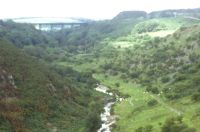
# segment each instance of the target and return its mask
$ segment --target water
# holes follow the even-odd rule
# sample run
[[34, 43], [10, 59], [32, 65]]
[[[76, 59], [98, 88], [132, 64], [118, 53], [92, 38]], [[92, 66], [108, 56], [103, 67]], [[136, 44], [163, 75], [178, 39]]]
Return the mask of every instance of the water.
[[[112, 125], [116, 122], [116, 117], [115, 115], [111, 115], [111, 110], [112, 106], [117, 102], [115, 101], [109, 101], [105, 104], [104, 108], [104, 112], [100, 115], [102, 123], [101, 128], [96, 132], [111, 132], [110, 127]], [[122, 99], [123, 98], [119, 98], [119, 96], [112, 94], [114, 93], [108, 92], [107, 93], [108, 88], [107, 87], [102, 85], [98, 85], [96, 89], [95, 87], [95, 90], [109, 95], [111, 96], [115, 96], [117, 101], [121, 101]]]
[[108, 102], [104, 107], [104, 113], [101, 113], [101, 116], [100, 114], [102, 123], [101, 128], [96, 132], [111, 132], [110, 127], [111, 125], [115, 123], [116, 119], [115, 121], [115, 116], [113, 116], [110, 114], [112, 106], [113, 104], [114, 106], [115, 102]]

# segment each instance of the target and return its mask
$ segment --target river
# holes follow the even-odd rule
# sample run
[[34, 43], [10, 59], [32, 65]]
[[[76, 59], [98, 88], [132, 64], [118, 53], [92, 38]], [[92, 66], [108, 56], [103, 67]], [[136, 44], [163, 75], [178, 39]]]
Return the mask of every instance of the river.
[[115, 115], [111, 115], [111, 109], [112, 107], [116, 102], [117, 101], [120, 101], [124, 99], [120, 98], [119, 97], [119, 96], [115, 94], [114, 94], [111, 92], [107, 92], [108, 88], [106, 86], [102, 85], [98, 85], [97, 88], [95, 88], [96, 91], [104, 93], [111, 96], [115, 97], [116, 99], [116, 101], [110, 100], [110, 101], [107, 102], [104, 107], [104, 112], [100, 115], [102, 123], [101, 126], [102, 127], [98, 129], [97, 132], [111, 132], [111, 125], [113, 125], [116, 121], [116, 117]]

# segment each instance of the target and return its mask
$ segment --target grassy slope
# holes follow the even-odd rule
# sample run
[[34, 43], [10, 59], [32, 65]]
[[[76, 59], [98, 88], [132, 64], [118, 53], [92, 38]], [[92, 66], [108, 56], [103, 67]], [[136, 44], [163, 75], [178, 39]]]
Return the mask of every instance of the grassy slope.
[[[108, 86], [112, 89], [120, 90], [119, 91], [120, 93], [127, 94], [130, 96], [123, 101], [117, 104], [114, 108], [114, 114], [119, 115], [115, 130], [114, 131], [118, 132], [122, 131], [131, 132], [136, 129], [140, 127], [144, 127], [148, 125], [152, 125], [153, 127], [153, 131], [159, 132], [161, 126], [167, 118], [175, 116], [179, 116], [180, 114], [184, 116], [183, 120], [191, 127], [195, 127], [198, 131], [200, 129], [199, 124], [199, 118], [193, 119], [195, 115], [195, 112], [199, 110], [200, 108], [200, 104], [198, 103], [194, 103], [187, 97], [171, 102], [166, 102], [159, 98], [160, 97], [144, 91], [146, 90], [140, 86], [138, 86], [135, 84], [130, 82], [128, 83], [117, 77], [110, 76], [106, 78], [103, 74], [99, 74], [101, 75], [95, 75], [95, 78], [99, 80], [104, 84]], [[148, 106], [148, 102], [153, 99], [157, 99], [159, 103], [155, 106], [150, 107]], [[120, 83], [120, 87], [116, 87], [115, 83]]]
[[[132, 34], [125, 37], [120, 37], [111, 43], [111, 44], [115, 46], [115, 47], [120, 46], [123, 48], [124, 47], [128, 47], [143, 43], [144, 42], [149, 40], [149, 36], [152, 37], [164, 37], [168, 35], [172, 34], [178, 29], [182, 26], [189, 26], [193, 24], [197, 24], [199, 22], [195, 20], [185, 19], [187, 18], [183, 18], [179, 17], [181, 18], [160, 18], [148, 19], [138, 23], [139, 24], [136, 24], [132, 31]], [[153, 31], [141, 33], [138, 34], [137, 28], [141, 28], [145, 25], [151, 24], [152, 23], [157, 23], [163, 26], [164, 26], [164, 28], [160, 30], [156, 31]], [[141, 38], [142, 37], [144, 38]]]
[[[145, 89], [140, 87], [139, 88], [133, 83], [129, 83], [123, 82], [123, 80], [119, 78], [114, 77], [110, 77], [102, 79], [106, 77], [102, 76], [95, 76], [107, 85], [117, 89], [123, 93], [129, 94], [131, 97], [127, 99], [127, 102], [125, 101], [117, 105], [114, 110], [118, 116], [120, 114], [119, 120], [116, 125], [115, 131], [132, 131], [139, 127], [143, 127], [150, 124], [154, 126], [153, 131], [160, 131], [160, 126], [166, 118], [172, 116], [176, 116], [180, 114], [184, 117], [183, 120], [191, 127], [193, 127], [199, 130], [199, 116], [195, 117], [200, 109], [200, 103], [195, 103], [191, 100], [190, 95], [173, 101], [168, 101], [161, 96], [161, 98], [151, 94], [152, 93], [144, 93]], [[182, 32], [178, 32], [173, 36], [179, 35], [181, 36], [175, 43], [176, 49], [180, 50], [186, 45], [194, 44], [196, 40], [195, 37], [186, 42], [184, 39], [188, 37], [195, 36], [198, 32], [199, 26], [194, 26]], [[137, 53], [142, 54], [146, 56], [156, 53], [158, 50], [153, 49], [151, 50], [142, 50]], [[160, 104], [152, 107], [147, 107], [147, 102], [152, 99], [156, 99]], [[193, 77], [199, 77], [199, 72], [191, 74], [188, 73], [185, 75], [192, 78], [186, 78], [189, 80], [194, 80]], [[199, 48], [196, 48], [189, 52], [193, 52], [199, 54]], [[175, 39], [173, 38], [168, 38], [166, 44]], [[120, 88], [116, 88], [116, 83], [120, 83]], [[191, 88], [195, 86], [189, 84], [188, 87]], [[178, 82], [180, 83], [184, 83], [188, 84], [187, 80], [184, 82]], [[162, 87], [163, 84], [154, 84]], [[172, 87], [176, 84], [172, 84], [167, 87]], [[180, 34], [188, 34], [188, 36], [183, 36]], [[185, 59], [190, 55], [185, 55]], [[140, 58], [141, 62], [143, 58]], [[143, 73], [145, 70], [143, 68]]]

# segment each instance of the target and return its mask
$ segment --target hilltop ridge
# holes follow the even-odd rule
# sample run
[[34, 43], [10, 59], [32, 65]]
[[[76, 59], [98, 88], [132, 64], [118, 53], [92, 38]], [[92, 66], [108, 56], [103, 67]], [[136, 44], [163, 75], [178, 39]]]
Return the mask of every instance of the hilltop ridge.
[[197, 8], [193, 9], [173, 9], [157, 11], [153, 11], [149, 13], [148, 13], [144, 11], [123, 11], [121, 12], [116, 16], [112, 19], [121, 19], [136, 18], [134, 19], [141, 18], [160, 18], [171, 17], [186, 16], [191, 17], [200, 18], [200, 8]]

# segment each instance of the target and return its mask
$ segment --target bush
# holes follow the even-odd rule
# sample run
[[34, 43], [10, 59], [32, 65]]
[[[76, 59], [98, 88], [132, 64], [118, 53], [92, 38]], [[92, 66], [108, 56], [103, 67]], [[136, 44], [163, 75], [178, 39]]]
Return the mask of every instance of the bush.
[[194, 93], [192, 96], [192, 100], [195, 101], [200, 101], [200, 93]]
[[170, 78], [167, 76], [165, 76], [161, 78], [162, 83], [166, 83], [169, 82]]
[[153, 126], [152, 125], [148, 125], [144, 127], [140, 127], [135, 130], [135, 132], [152, 132]]
[[120, 75], [120, 78], [124, 80], [128, 79], [127, 78], [126, 73], [125, 75], [124, 73]]
[[100, 126], [100, 122], [101, 124], [100, 119], [100, 118], [98, 114], [99, 113], [97, 113], [93, 112], [95, 113], [90, 113], [87, 118], [86, 120], [87, 130], [89, 132], [93, 132], [97, 130]]
[[119, 75], [118, 74], [118, 71], [114, 70], [111, 70], [110, 73], [110, 75], [115, 76]]
[[141, 33], [150, 32], [159, 31], [167, 28], [166, 27], [164, 24], [157, 23], [159, 22], [152, 21], [150, 22], [142, 22], [138, 24], [135, 26], [135, 30], [140, 34]]
[[149, 107], [150, 106], [156, 106], [154, 105], [158, 104], [157, 100], [153, 99], [151, 100], [147, 103]]
[[154, 40], [155, 43], [158, 43], [162, 40], [158, 37], [155, 37]]
[[101, 65], [101, 69], [102, 67], [105, 71], [106, 70], [112, 69], [112, 64], [111, 63], [107, 64]]
[[117, 87], [120, 87], [120, 83], [115, 83], [116, 88]]
[[159, 92], [158, 88], [156, 87], [150, 87], [146, 88], [147, 93], [148, 92], [152, 92], [154, 94], [158, 94]]
[[162, 130], [162, 132], [196, 132], [196, 129], [194, 128], [189, 128], [186, 124], [182, 122], [182, 117], [171, 117], [173, 118], [168, 118], [165, 122], [161, 128]]
[[175, 79], [174, 81], [177, 82], [178, 81], [182, 81], [187, 79], [187, 77], [183, 74], [176, 74]]
[[131, 73], [130, 72], [130, 76], [132, 79], [137, 78], [140, 76], [140, 72], [135, 71]]

